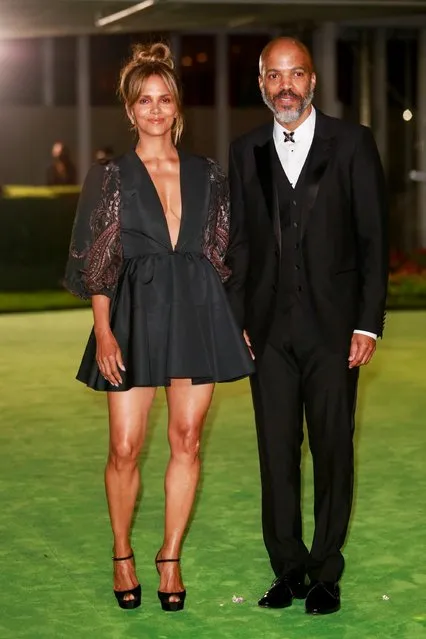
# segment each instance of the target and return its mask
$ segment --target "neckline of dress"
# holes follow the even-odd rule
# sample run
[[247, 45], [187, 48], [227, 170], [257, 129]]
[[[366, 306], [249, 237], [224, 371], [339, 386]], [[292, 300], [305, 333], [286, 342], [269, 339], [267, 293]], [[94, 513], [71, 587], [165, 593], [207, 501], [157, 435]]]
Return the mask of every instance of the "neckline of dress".
[[181, 215], [179, 229], [175, 245], [173, 247], [173, 244], [164, 208], [156, 186], [153, 179], [144, 162], [138, 154], [135, 147], [133, 150], [133, 154], [148, 178], [153, 190], [162, 215], [162, 219], [166, 229], [170, 247], [174, 253], [179, 245], [184, 217], [184, 203], [182, 183], [182, 153], [177, 149], [179, 164], [179, 181], [181, 205]]

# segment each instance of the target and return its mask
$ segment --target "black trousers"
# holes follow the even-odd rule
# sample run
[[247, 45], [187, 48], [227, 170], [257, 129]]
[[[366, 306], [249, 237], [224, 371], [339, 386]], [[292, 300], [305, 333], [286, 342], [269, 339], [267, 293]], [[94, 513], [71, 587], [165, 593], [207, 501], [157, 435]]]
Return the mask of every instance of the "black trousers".
[[[287, 312], [277, 311], [265, 350], [251, 381], [259, 450], [262, 490], [262, 519], [264, 539], [273, 570], [278, 577], [292, 569], [305, 569], [312, 580], [338, 581], [344, 569], [344, 561], [341, 549], [344, 542], [350, 517], [353, 489], [353, 437], [358, 369], [348, 370], [349, 346], [336, 353], [328, 349], [321, 338], [312, 313], [297, 303]], [[311, 551], [307, 549], [302, 538], [301, 495], [301, 481], [300, 470], [304, 415], [305, 413], [314, 471], [314, 507], [315, 529]]]

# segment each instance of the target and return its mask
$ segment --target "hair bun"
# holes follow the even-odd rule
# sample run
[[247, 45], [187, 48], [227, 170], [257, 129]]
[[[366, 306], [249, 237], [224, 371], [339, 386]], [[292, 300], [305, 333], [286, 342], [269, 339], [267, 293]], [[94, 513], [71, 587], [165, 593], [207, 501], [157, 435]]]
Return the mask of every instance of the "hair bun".
[[160, 42], [152, 44], [138, 44], [133, 47], [133, 56], [132, 61], [137, 64], [162, 63], [172, 69], [174, 68], [174, 63], [170, 47], [163, 43]]

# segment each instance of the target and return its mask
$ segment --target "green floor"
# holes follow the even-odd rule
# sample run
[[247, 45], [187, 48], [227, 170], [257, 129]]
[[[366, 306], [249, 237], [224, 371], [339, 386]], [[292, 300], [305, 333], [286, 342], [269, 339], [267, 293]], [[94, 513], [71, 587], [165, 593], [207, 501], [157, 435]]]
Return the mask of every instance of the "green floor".
[[[173, 616], [161, 612], [156, 595], [157, 579], [152, 561], [162, 536], [162, 476], [167, 457], [164, 397], [160, 391], [153, 415], [151, 433], [143, 460], [144, 492], [133, 541], [144, 591], [143, 608], [130, 613], [118, 609], [111, 593], [110, 535], [103, 491], [102, 476], [107, 441], [104, 398], [72, 380], [91, 320], [88, 310], [52, 313], [0, 316], [0, 639], [40, 638], [93, 639], [261, 639], [321, 639], [426, 638], [426, 513], [426, 312], [396, 313], [389, 315], [386, 336], [372, 365], [363, 371], [359, 402], [357, 438], [357, 482], [354, 515], [346, 550], [347, 567], [342, 586], [343, 611], [327, 618], [307, 618], [300, 601], [286, 611], [261, 611], [255, 601], [272, 579], [260, 532], [258, 465], [249, 391], [246, 381], [218, 387], [204, 440], [204, 475], [192, 526], [183, 554], [184, 576], [188, 591], [186, 611]], [[304, 457], [306, 539], [312, 535], [312, 486], [309, 454]], [[245, 598], [243, 603], [232, 603], [233, 594]]]

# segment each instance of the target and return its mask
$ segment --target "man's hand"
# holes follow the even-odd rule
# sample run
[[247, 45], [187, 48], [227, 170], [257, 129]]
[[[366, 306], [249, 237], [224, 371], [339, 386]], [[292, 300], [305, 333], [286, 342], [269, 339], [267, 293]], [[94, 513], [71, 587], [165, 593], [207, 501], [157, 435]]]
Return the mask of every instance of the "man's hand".
[[254, 361], [255, 357], [255, 356], [253, 352], [250, 339], [246, 331], [244, 329], [243, 334], [243, 336], [250, 353], [251, 356]]
[[373, 356], [376, 349], [376, 341], [374, 338], [358, 333], [354, 333], [352, 337], [349, 357], [348, 360], [350, 369], [368, 364]]

